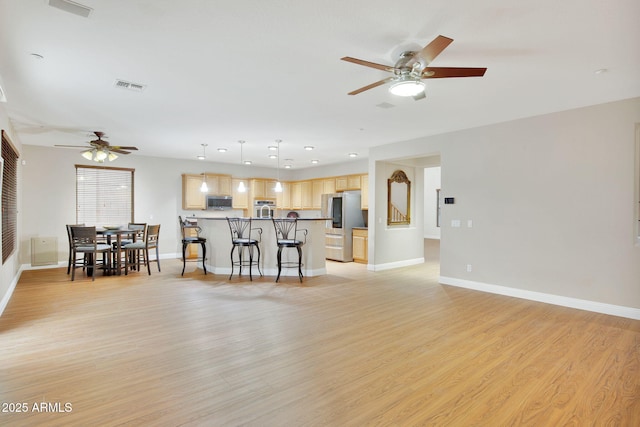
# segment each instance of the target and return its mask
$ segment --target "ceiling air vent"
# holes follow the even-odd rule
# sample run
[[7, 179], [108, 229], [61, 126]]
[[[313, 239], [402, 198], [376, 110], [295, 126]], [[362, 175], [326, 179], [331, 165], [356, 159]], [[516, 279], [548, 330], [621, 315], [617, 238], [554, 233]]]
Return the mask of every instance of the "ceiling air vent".
[[117, 79], [114, 85], [118, 88], [126, 89], [134, 91], [141, 92], [145, 89], [146, 86], [141, 84], [135, 83]]
[[68, 0], [49, 0], [49, 5], [69, 13], [71, 13], [85, 18], [89, 16], [93, 9], [75, 2]]
[[387, 109], [395, 107], [396, 106], [387, 102], [382, 102], [382, 103], [375, 105], [378, 107], [383, 109]]

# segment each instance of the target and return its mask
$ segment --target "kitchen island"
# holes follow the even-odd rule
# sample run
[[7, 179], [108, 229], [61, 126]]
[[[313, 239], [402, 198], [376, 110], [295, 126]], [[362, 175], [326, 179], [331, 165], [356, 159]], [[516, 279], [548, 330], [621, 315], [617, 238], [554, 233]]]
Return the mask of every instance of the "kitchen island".
[[[198, 217], [198, 225], [201, 229], [200, 236], [207, 238], [207, 258], [205, 262], [207, 269], [215, 274], [231, 274], [231, 266], [230, 252], [232, 247], [230, 230], [226, 218], [222, 217]], [[308, 277], [326, 274], [325, 247], [325, 222], [328, 218], [298, 218], [298, 229], [307, 229], [306, 242], [302, 248], [303, 276]], [[252, 228], [262, 228], [261, 241], [259, 245], [261, 253], [260, 264], [260, 269], [265, 276], [277, 276], [277, 247], [275, 231], [271, 218], [252, 218]], [[282, 261], [297, 261], [298, 257], [296, 249], [284, 249], [282, 253]], [[297, 276], [297, 268], [282, 269], [281, 276]], [[252, 273], [254, 278], [260, 274], [254, 266]], [[248, 276], [249, 272], [246, 266], [243, 270], [243, 275]], [[298, 233], [298, 238], [304, 240], [304, 233]], [[234, 278], [238, 272], [238, 267], [234, 268]], [[252, 234], [252, 238], [256, 238], [257, 234]], [[233, 256], [237, 260], [237, 251]]]

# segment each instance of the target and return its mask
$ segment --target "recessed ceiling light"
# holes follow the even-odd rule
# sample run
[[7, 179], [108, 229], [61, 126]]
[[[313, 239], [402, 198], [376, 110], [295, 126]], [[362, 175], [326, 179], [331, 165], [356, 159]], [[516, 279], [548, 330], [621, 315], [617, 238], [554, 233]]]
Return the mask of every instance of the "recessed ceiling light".
[[277, 150], [277, 146], [268, 146], [268, 149], [271, 151], [275, 151]]
[[221, 147], [217, 149], [217, 151], [222, 153], [227, 152], [227, 148]]
[[269, 156], [268, 154], [268, 158], [272, 159], [276, 159], [277, 157], [278, 156], [274, 154], [270, 154]]
[[316, 147], [312, 146], [304, 146], [304, 150], [310, 151], [314, 149]]
[[243, 163], [246, 165], [251, 165], [252, 163], [253, 162], [249, 160], [245, 160]]
[[319, 162], [319, 160], [315, 159], [311, 160], [311, 163], [314, 164], [318, 164]]
[[352, 152], [353, 153], [349, 153], [348, 156], [353, 158], [358, 156], [358, 153]]
[[289, 169], [293, 166], [290, 164], [286, 164], [285, 163], [284, 168]]

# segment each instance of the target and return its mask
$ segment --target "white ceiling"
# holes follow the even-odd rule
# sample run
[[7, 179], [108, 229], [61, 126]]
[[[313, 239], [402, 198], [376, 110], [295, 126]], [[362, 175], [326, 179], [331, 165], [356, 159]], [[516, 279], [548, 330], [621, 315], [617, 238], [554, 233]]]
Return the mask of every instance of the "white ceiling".
[[[351, 161], [346, 155], [353, 151], [366, 158], [370, 147], [418, 137], [627, 98], [640, 96], [640, 2], [636, 0], [542, 0], [536, 1], [490, 0], [406, 0], [400, 3], [380, 0], [271, 0], [267, 1], [167, 0], [78, 0], [93, 10], [87, 19], [48, 6], [49, 0], [0, 0], [0, 83], [7, 97], [6, 110], [23, 144], [50, 146], [57, 144], [83, 144], [92, 130], [105, 131], [112, 145], [136, 145], [140, 155], [194, 159], [206, 142], [208, 161], [240, 163], [240, 140], [245, 140], [244, 157], [261, 166], [276, 166], [266, 147], [281, 138], [281, 163], [290, 158], [294, 168], [311, 167], [310, 160], [320, 159], [320, 165]], [[484, 78], [427, 79], [427, 98], [420, 101], [392, 96], [384, 85], [352, 97], [346, 93], [389, 76], [385, 72], [341, 61], [343, 55], [392, 65], [401, 51], [421, 48], [440, 34], [455, 39], [430, 65], [434, 66], [488, 67]], [[142, 93], [115, 88], [116, 78], [147, 86]], [[217, 153], [218, 146], [230, 149], [226, 154]], [[304, 152], [305, 144], [317, 149]]]

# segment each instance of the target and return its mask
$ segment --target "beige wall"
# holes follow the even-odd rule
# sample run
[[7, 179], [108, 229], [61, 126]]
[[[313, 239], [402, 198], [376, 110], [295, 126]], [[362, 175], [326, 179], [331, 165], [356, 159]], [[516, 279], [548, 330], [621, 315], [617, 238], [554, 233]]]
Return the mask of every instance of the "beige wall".
[[[435, 152], [441, 153], [443, 197], [455, 197], [456, 204], [443, 206], [441, 236], [441, 276], [451, 278], [640, 309], [640, 249], [635, 238], [634, 128], [640, 121], [640, 98], [530, 118], [373, 148], [370, 162], [381, 163], [383, 159], [392, 159], [401, 148], [404, 157], [420, 157]], [[412, 242], [422, 240], [422, 233], [408, 236], [405, 230], [387, 230], [376, 221], [373, 244], [375, 264], [395, 262], [394, 247], [416, 248]], [[451, 228], [452, 219], [461, 220], [461, 228]], [[404, 254], [408, 259], [421, 256], [419, 248], [412, 254]], [[385, 206], [379, 199], [375, 204], [376, 211]], [[376, 172], [389, 172], [383, 167], [375, 167]], [[466, 264], [472, 264], [473, 272], [466, 272]], [[466, 227], [468, 219], [473, 220], [473, 228]], [[376, 183], [379, 187], [383, 180], [376, 176]]]

